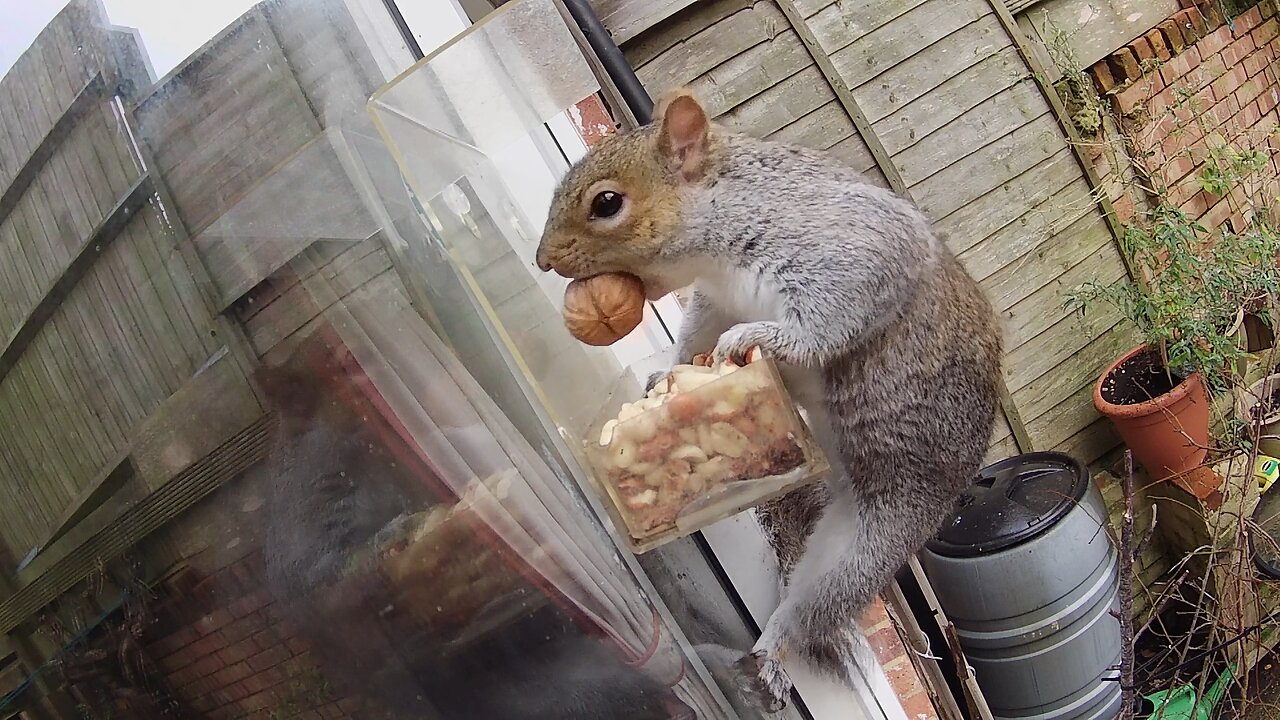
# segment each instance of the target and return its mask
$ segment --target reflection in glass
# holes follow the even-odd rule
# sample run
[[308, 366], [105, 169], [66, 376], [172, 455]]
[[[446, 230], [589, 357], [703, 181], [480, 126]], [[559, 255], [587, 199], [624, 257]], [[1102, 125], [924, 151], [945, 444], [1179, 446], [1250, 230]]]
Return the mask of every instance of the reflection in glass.
[[[581, 469], [565, 438], [591, 417], [622, 365], [612, 353], [575, 344], [561, 326], [555, 301], [563, 282], [534, 274], [531, 261], [543, 205], [564, 158], [548, 160], [543, 123], [597, 88], [552, 2], [517, 2], [418, 66], [380, 0], [273, 0], [250, 7], [158, 80], [141, 36], [112, 24], [92, 0], [74, 0], [0, 82], [0, 320], [8, 342], [0, 357], [0, 479], [12, 499], [0, 512], [0, 629], [17, 649], [0, 666], [0, 709], [26, 708], [55, 717], [721, 718], [735, 715], [668, 609], [580, 487]], [[407, 67], [409, 73], [380, 96], [379, 128], [365, 107], [369, 97]], [[393, 121], [421, 139], [386, 143]], [[421, 105], [389, 102], [408, 88]]]

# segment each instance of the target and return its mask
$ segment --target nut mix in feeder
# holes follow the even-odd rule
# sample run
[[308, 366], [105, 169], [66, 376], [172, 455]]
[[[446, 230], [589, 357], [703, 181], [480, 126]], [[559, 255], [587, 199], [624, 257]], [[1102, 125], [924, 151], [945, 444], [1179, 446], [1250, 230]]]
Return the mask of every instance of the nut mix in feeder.
[[753, 348], [742, 366], [727, 360], [714, 365], [702, 354], [690, 364], [678, 365], [639, 400], [623, 404], [617, 415], [600, 426], [599, 437], [588, 441], [587, 454], [598, 480], [631, 536], [635, 549], [642, 551], [755, 505], [820, 475], [827, 467], [782, 387], [774, 365]]

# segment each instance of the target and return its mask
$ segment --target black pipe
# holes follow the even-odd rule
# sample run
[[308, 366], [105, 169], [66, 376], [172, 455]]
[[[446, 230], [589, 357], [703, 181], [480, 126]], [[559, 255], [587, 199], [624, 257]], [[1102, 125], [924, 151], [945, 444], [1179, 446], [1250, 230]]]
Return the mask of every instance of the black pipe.
[[616, 86], [622, 99], [641, 125], [648, 123], [652, 117], [654, 103], [625, 56], [587, 0], [563, 0], [565, 6], [584, 35], [589, 45]]

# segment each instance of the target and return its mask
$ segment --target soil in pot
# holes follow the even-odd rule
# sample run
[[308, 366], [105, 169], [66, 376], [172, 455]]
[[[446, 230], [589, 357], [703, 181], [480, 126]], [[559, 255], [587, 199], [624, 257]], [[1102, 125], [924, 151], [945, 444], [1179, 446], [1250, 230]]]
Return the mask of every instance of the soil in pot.
[[1103, 399], [1117, 405], [1133, 405], [1145, 402], [1169, 392], [1185, 379], [1175, 374], [1171, 375], [1166, 369], [1158, 350], [1148, 349], [1135, 355], [1122, 363], [1103, 380], [1101, 391]]

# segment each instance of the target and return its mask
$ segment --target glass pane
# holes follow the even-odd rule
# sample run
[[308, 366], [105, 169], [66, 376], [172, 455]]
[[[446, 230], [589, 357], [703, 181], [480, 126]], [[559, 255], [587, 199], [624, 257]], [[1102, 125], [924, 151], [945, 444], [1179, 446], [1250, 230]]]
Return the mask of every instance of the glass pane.
[[[271, 0], [185, 26], [139, 2], [76, 0], [59, 13], [0, 81], [0, 403], [0, 630], [0, 711], [28, 710], [32, 717], [625, 718], [739, 718], [693, 644], [749, 646], [750, 638], [703, 561], [685, 545], [641, 563], [621, 549], [595, 498], [582, 492], [582, 471], [567, 437], [591, 417], [620, 372], [667, 342], [656, 317], [624, 345], [598, 350], [571, 340], [558, 317], [564, 281], [536, 271], [531, 261], [554, 182], [566, 166], [544, 127], [598, 87], [551, 0], [513, 2], [418, 64], [382, 0]], [[458, 22], [457, 6], [434, 0], [415, 9]]]

